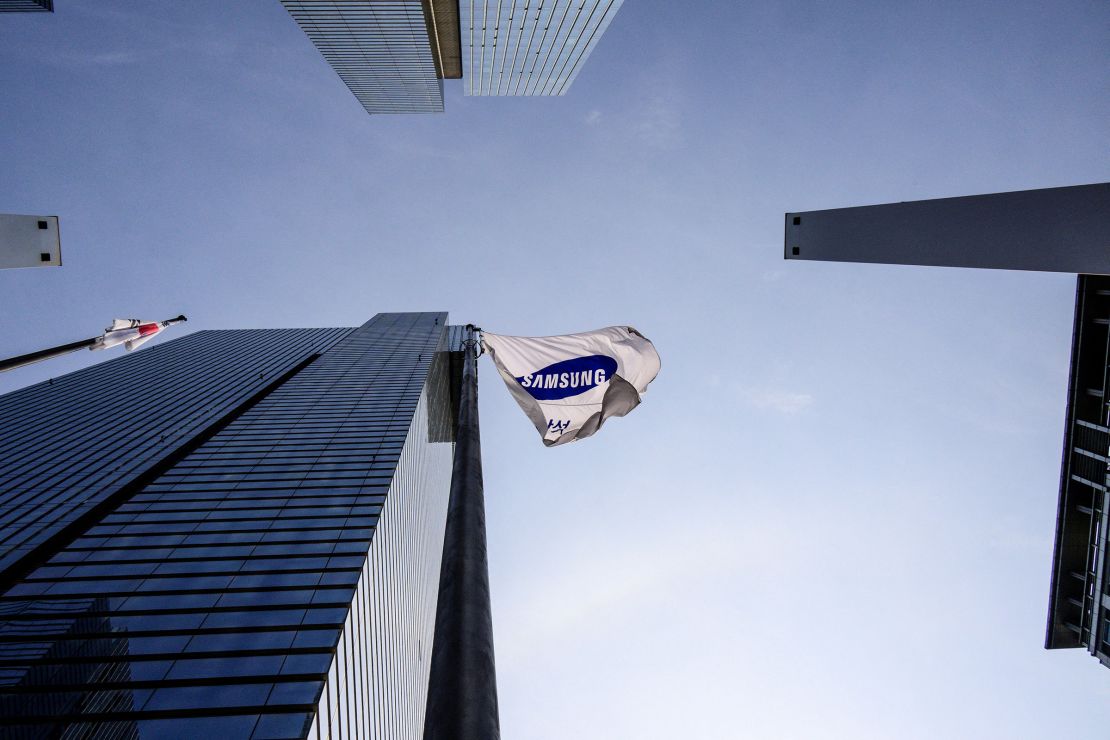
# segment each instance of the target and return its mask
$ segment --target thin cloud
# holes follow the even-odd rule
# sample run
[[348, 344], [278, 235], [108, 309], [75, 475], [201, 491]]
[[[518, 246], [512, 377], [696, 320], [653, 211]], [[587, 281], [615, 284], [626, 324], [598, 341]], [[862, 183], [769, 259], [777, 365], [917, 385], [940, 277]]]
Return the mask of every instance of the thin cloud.
[[141, 55], [134, 52], [124, 51], [85, 53], [71, 51], [51, 55], [47, 61], [66, 65], [93, 66], [116, 66], [132, 64], [140, 61]]
[[681, 114], [678, 107], [668, 102], [664, 97], [657, 95], [652, 97], [638, 113], [633, 129], [636, 138], [643, 144], [660, 149], [671, 149], [679, 147], [684, 143]]
[[701, 579], [728, 572], [733, 578], [743, 571], [753, 575], [761, 571], [764, 557], [773, 552], [778, 562], [784, 562], [791, 556], [787, 525], [763, 522], [758, 528], [746, 528], [742, 534], [734, 527], [710, 531], [669, 531], [667, 547], [625, 539], [617, 547], [612, 539], [596, 541], [553, 562], [553, 569], [539, 572], [531, 588], [516, 595], [504, 611], [510, 616], [497, 632], [498, 667], [515, 671], [530, 664], [542, 646], [565, 642], [584, 630], [608, 620], [618, 621], [660, 599], [660, 595], [675, 592], [696, 573]]
[[770, 389], [742, 389], [741, 394], [744, 402], [755, 408], [772, 410], [785, 415], [793, 415], [804, 411], [814, 403], [814, 397], [808, 393]]

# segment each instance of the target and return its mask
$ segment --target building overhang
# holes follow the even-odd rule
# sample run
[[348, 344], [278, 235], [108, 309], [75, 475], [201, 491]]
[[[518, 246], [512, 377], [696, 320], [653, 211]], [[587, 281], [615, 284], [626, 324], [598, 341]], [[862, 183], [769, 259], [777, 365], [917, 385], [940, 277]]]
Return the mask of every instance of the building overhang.
[[462, 79], [462, 66], [458, 0], [421, 0], [424, 6], [429, 38], [438, 76], [442, 79]]
[[785, 215], [784, 259], [1105, 274], [1110, 274], [1110, 182], [1085, 185], [791, 213]]

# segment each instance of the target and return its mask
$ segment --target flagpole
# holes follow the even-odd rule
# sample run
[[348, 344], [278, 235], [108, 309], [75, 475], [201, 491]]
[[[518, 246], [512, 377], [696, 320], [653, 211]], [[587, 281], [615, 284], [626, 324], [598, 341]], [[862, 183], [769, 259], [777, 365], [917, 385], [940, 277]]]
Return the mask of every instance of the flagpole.
[[[78, 341], [5, 359], [0, 359], [0, 373], [63, 355], [85, 348], [92, 348], [102, 343], [109, 332], [105, 334]], [[172, 324], [187, 321], [183, 314], [175, 318], [160, 322], [155, 322], [163, 328]]]
[[87, 339], [5, 359], [0, 359], [0, 372], [6, 371], [62, 355], [95, 345], [101, 337], [97, 336]]
[[473, 325], [467, 325], [464, 345], [462, 374], [452, 475], [444, 541], [423, 740], [496, 740], [500, 739], [488, 571], [484, 501], [477, 399], [477, 333]]

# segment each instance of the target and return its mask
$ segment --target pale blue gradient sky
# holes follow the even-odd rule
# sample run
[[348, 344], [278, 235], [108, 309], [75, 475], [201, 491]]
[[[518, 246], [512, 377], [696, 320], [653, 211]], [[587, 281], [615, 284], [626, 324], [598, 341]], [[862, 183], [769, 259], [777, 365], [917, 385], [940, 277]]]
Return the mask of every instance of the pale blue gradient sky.
[[[191, 316], [167, 338], [200, 328], [357, 325], [377, 311], [438, 310], [505, 334], [554, 334], [628, 322], [657, 342], [664, 368], [639, 409], [584, 443], [547, 450], [487, 364], [481, 382], [492, 583], [503, 731], [505, 738], [1102, 738], [1110, 720], [1110, 673], [1083, 652], [1042, 650], [1057, 489], [1074, 284], [1073, 276], [782, 261], [783, 212], [1105, 181], [1110, 167], [1110, 4], [1095, 2], [743, 3], [628, 0], [564, 99], [463, 98], [461, 83], [448, 83], [445, 115], [369, 118], [276, 0], [128, 3], [57, 0], [57, 13], [0, 18], [0, 212], [59, 214], [66, 267], [0, 272], [0, 356], [94, 335], [114, 316]], [[0, 376], [3, 392], [107, 358], [85, 352]]]

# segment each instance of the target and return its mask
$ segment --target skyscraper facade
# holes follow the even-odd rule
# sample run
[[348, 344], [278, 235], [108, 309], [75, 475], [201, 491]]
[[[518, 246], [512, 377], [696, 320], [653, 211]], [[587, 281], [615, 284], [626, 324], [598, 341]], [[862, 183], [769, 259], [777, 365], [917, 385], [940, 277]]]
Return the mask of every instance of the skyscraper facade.
[[1110, 501], [1106, 500], [1110, 482], [1110, 282], [1110, 276], [1081, 274], [1078, 278], [1061, 481], [1051, 582], [1046, 647], [1050, 649], [1083, 647], [1110, 668], [1110, 560], [1107, 552], [1110, 529]]
[[456, 0], [281, 0], [285, 7], [368, 113], [423, 113], [444, 111], [442, 78], [461, 77], [458, 61], [458, 24]]
[[534, 3], [499, 0], [488, 2], [460, 0], [464, 76], [467, 96], [540, 96], [564, 95], [622, 4], [623, 0], [556, 0]]
[[465, 94], [477, 96], [561, 96], [567, 91], [622, 4], [623, 0], [547, 0], [538, 3], [510, 0], [281, 0], [285, 7], [369, 113], [419, 113], [443, 111], [443, 79], [465, 78]]
[[203, 331], [0, 397], [0, 720], [0, 736], [21, 738], [324, 738], [417, 737], [424, 727], [445, 529], [451, 489], [459, 378], [447, 342], [459, 342], [444, 313], [380, 314], [359, 328]]

